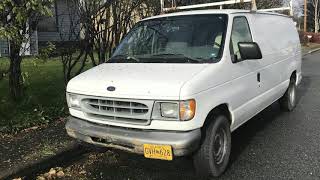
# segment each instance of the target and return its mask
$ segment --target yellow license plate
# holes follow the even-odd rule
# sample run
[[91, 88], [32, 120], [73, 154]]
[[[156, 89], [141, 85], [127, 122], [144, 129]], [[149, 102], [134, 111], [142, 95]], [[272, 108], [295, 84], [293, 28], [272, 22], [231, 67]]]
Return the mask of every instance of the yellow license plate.
[[168, 160], [173, 160], [173, 155], [171, 146], [167, 145], [160, 145], [148, 144], [144, 144], [144, 156], [147, 158], [155, 159]]

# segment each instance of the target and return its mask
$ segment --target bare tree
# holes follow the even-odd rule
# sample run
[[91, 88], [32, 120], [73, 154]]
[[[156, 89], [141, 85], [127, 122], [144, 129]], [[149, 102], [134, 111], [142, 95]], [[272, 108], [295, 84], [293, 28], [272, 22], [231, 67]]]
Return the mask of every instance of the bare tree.
[[[69, 32], [60, 32], [60, 36], [64, 43], [65, 42], [71, 41], [74, 36], [81, 37], [79, 47], [69, 46], [62, 49], [60, 54], [63, 65], [63, 70], [66, 84], [73, 76], [77, 75], [83, 71], [88, 62], [91, 62], [91, 66], [95, 66], [100, 64], [106, 62], [112, 53], [114, 48], [118, 45], [123, 37], [137, 21], [146, 16], [152, 15], [158, 11], [160, 14], [160, 8], [157, 10], [157, 4], [153, 4], [152, 2], [145, 0], [126, 0], [122, 1], [110, 0], [106, 1], [102, 0], [81, 0], [83, 1], [73, 0], [73, 4], [70, 3], [69, 13], [68, 21], [72, 21], [70, 23]], [[80, 26], [80, 30], [76, 31], [75, 29]], [[76, 8], [76, 12], [72, 11]], [[78, 17], [78, 19], [74, 19], [74, 17]], [[75, 8], [70, 6], [75, 6]]]
[[282, 7], [283, 3], [283, 0], [256, 0], [258, 9], [264, 9], [273, 8]]
[[[283, 6], [284, 2], [283, 0], [256, 0], [256, 3], [257, 9], [265, 9], [281, 7]], [[239, 3], [241, 4], [237, 4], [233, 6], [230, 6], [230, 8], [248, 9], [251, 9], [251, 4], [249, 3]]]
[[313, 12], [314, 28], [314, 32], [317, 33], [319, 32], [319, 19], [320, 13], [319, 6], [320, 8], [319, 3], [320, 3], [319, 0], [311, 0], [310, 3], [310, 4], [312, 7]]
[[161, 7], [160, 0], [143, 0], [143, 1], [140, 6], [137, 12], [139, 13], [140, 18], [151, 17], [149, 16], [159, 15], [161, 12]]
[[[88, 31], [86, 31], [88, 28], [88, 18], [86, 17], [91, 17], [91, 13], [87, 5], [84, 7], [80, 7], [82, 2], [75, 0], [67, 1], [67, 9], [63, 12], [57, 15], [59, 17], [60, 21], [59, 27], [64, 27], [59, 29], [60, 39], [59, 49], [58, 51], [61, 58], [62, 65], [65, 84], [66, 85], [71, 78], [81, 73], [84, 69], [86, 65], [87, 58], [89, 54], [93, 54], [93, 44], [91, 39], [88, 35]], [[82, 33], [84, 34], [82, 38], [83, 39], [79, 39]], [[87, 8], [84, 12], [83, 8]]]

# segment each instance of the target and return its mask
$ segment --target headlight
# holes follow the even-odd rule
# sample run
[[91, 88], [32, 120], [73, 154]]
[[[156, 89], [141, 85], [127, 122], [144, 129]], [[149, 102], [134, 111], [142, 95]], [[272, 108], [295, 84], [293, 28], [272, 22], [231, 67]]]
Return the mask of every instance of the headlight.
[[80, 108], [80, 100], [78, 96], [79, 95], [67, 93], [67, 99], [68, 107], [71, 108]]
[[179, 120], [179, 103], [177, 102], [155, 102], [152, 114], [152, 119], [165, 120]]
[[178, 103], [160, 103], [160, 108], [161, 116], [163, 117], [177, 119], [179, 118], [179, 114], [178, 110], [179, 106]]
[[174, 102], [167, 101], [169, 102], [163, 102], [157, 101], [154, 106], [152, 114], [152, 119], [165, 120], [171, 120], [176, 121], [178, 120], [185, 121], [193, 119], [193, 118], [195, 114], [195, 109], [196, 105], [195, 100], [189, 100], [187, 101], [178, 101]]

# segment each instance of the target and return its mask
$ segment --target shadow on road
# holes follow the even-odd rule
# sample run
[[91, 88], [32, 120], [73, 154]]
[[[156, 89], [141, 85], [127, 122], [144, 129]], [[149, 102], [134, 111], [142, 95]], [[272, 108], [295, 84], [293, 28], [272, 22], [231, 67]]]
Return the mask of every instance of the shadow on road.
[[[232, 151], [230, 161], [230, 165], [237, 160], [237, 159], [241, 154], [245, 148], [249, 145], [252, 138], [258, 133], [266, 128], [266, 126], [272, 122], [278, 117], [282, 115], [283, 113], [280, 108], [279, 102], [275, 102], [267, 108], [254, 117], [241, 127], [236, 130], [232, 135]], [[307, 76], [305, 77], [304, 77], [301, 83], [298, 88], [297, 95], [297, 104], [299, 104], [301, 100], [305, 95], [308, 91], [308, 90], [311, 85], [311, 78]]]
[[307, 92], [310, 92], [308, 91], [311, 86], [311, 81], [312, 81], [310, 76], [304, 76], [301, 83], [298, 88], [297, 95], [297, 101], [298, 101], [297, 103], [299, 104], [301, 100], [302, 96], [303, 98]]
[[275, 102], [270, 106], [254, 117], [235, 131], [233, 132], [232, 137], [232, 148], [230, 160], [230, 165], [237, 160], [237, 159], [242, 153], [250, 143], [251, 139], [253, 139], [257, 133], [264, 130], [267, 126], [279, 116], [282, 114], [279, 103]]

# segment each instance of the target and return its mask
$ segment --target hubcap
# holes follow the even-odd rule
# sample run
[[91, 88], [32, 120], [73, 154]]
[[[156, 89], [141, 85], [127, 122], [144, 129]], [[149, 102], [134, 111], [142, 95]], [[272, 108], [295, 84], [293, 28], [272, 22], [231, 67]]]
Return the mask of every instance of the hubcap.
[[221, 164], [223, 162], [226, 152], [227, 140], [227, 136], [225, 130], [222, 128], [220, 128], [217, 132], [215, 136], [213, 145], [214, 153], [214, 157], [216, 164]]

